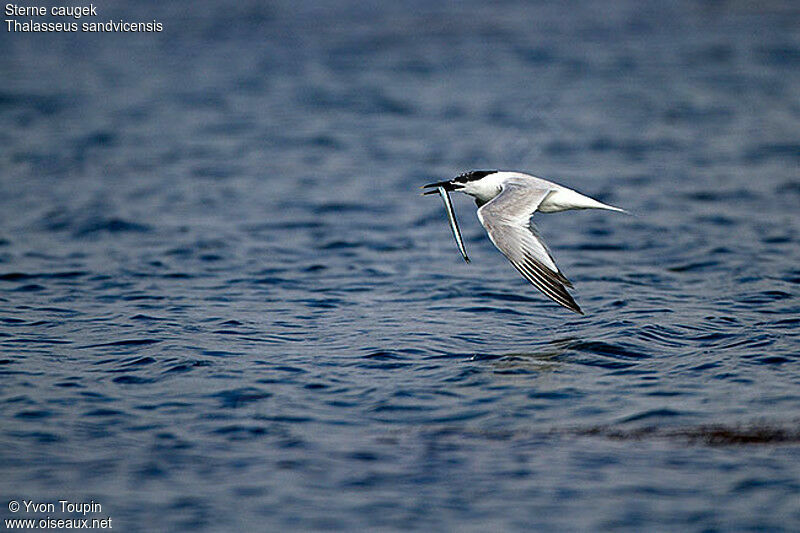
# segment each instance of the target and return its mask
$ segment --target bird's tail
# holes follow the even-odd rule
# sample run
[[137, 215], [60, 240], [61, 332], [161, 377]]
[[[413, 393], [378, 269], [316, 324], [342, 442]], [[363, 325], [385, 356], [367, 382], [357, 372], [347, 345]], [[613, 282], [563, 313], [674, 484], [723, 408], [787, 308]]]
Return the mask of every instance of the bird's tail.
[[606, 204], [594, 199], [587, 196], [576, 193], [581, 197], [579, 202], [578, 200], [576, 203], [579, 209], [599, 209], [619, 212], [629, 214], [624, 209]]
[[614, 211], [629, 214], [628, 212], [620, 208], [606, 204], [572, 190], [564, 188], [550, 194], [540, 207], [539, 210], [543, 212], [555, 212], [573, 209], [598, 209]]
[[622, 213], [627, 214], [631, 214], [624, 209], [606, 204], [602, 203], [598, 201], [593, 201], [597, 204], [591, 207], [591, 208], [608, 210]]

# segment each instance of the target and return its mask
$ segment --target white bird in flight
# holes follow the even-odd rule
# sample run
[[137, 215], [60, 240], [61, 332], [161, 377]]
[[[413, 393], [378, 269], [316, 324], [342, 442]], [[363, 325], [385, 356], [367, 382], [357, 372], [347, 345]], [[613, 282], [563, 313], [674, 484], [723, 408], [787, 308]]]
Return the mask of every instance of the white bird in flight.
[[445, 204], [453, 235], [465, 261], [469, 262], [449, 198], [448, 191], [459, 191], [474, 197], [478, 206], [477, 217], [486, 230], [490, 239], [527, 281], [555, 302], [579, 314], [585, 314], [564, 287], [573, 288], [572, 284], [560, 271], [531, 220], [532, 215], [537, 211], [551, 213], [575, 209], [600, 209], [623, 212], [623, 209], [607, 205], [562, 186], [521, 172], [492, 170], [475, 170], [461, 174], [453, 179], [425, 185], [421, 188], [434, 188], [422, 194], [440, 194]]

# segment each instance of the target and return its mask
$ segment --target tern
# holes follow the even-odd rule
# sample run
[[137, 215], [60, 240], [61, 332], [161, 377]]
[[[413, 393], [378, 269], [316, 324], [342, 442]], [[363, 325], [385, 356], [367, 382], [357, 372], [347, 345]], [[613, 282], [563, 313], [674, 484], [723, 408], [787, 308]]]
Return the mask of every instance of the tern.
[[605, 204], [560, 185], [522, 172], [494, 170], [473, 170], [459, 175], [452, 179], [428, 184], [421, 188], [433, 188], [421, 194], [440, 194], [443, 199], [453, 234], [463, 258], [469, 263], [448, 193], [452, 191], [462, 192], [475, 198], [478, 219], [486, 230], [491, 241], [506, 257], [524, 278], [551, 300], [579, 314], [585, 314], [566, 289], [574, 287], [560, 270], [531, 220], [534, 212], [551, 213], [576, 209], [601, 209], [626, 213], [623, 209]]

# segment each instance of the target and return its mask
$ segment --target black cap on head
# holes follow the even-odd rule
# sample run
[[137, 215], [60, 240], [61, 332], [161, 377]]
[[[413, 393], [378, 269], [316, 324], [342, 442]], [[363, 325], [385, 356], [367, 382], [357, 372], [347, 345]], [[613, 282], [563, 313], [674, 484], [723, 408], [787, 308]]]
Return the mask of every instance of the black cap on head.
[[[462, 188], [465, 183], [481, 179], [488, 175], [498, 172], [498, 170], [473, 170], [461, 174], [450, 180], [448, 180], [432, 183], [422, 186], [422, 188], [431, 188], [442, 187], [447, 191], [453, 191], [457, 188]], [[436, 193], [436, 189], [423, 193], [423, 195]]]
[[454, 178], [453, 181], [458, 182], [465, 183], [471, 181], [479, 180], [491, 174], [498, 172], [498, 170], [473, 170], [461, 174]]

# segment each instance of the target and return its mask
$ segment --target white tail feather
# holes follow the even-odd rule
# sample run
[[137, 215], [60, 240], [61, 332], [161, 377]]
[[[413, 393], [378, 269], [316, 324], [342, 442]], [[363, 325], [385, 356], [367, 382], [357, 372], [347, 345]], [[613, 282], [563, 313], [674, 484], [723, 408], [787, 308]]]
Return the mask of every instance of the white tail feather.
[[626, 213], [623, 209], [605, 204], [567, 188], [560, 188], [549, 195], [540, 205], [538, 211], [545, 213], [550, 213], [576, 209], [599, 209], [608, 210]]

